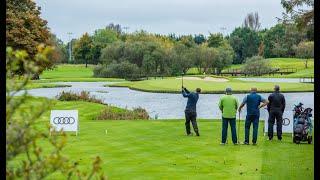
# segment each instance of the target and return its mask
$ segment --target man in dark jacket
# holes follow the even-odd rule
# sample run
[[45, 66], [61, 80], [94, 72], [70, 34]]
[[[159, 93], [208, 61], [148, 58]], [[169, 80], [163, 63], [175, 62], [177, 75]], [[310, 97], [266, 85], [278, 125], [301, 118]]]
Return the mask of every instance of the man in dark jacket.
[[274, 93], [270, 94], [268, 98], [269, 103], [267, 107], [269, 113], [268, 124], [268, 132], [269, 140], [272, 140], [273, 136], [273, 131], [274, 127], [275, 119], [277, 120], [277, 134], [278, 140], [281, 140], [282, 138], [282, 118], [285, 107], [285, 99], [283, 95], [278, 91], [280, 91], [280, 87], [277, 85], [275, 85], [274, 89]]
[[196, 120], [197, 113], [196, 112], [196, 104], [199, 98], [199, 94], [201, 91], [200, 87], [196, 89], [196, 93], [192, 92], [189, 92], [186, 88], [182, 86], [182, 96], [188, 98], [187, 104], [185, 109], [185, 113], [186, 123], [185, 121], [186, 132], [188, 136], [192, 134], [190, 130], [190, 121], [191, 121], [193, 128], [197, 136], [199, 136], [199, 132]]

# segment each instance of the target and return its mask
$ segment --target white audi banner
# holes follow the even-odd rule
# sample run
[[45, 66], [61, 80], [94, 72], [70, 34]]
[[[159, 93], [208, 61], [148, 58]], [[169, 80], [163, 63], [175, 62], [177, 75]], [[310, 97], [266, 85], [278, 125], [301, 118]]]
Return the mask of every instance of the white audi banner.
[[[292, 135], [293, 131], [293, 123], [291, 119], [285, 118], [283, 119], [282, 128], [282, 133], [291, 133]], [[268, 133], [268, 120], [265, 120], [264, 127], [264, 135], [267, 135]], [[274, 135], [276, 135], [277, 129], [276, 131], [277, 124], [276, 126], [276, 121], [275, 119], [275, 123], [273, 127]]]
[[75, 131], [77, 136], [79, 129], [78, 114], [78, 110], [51, 110], [50, 121], [51, 127], [53, 128], [49, 131], [58, 131], [62, 130], [63, 131]]

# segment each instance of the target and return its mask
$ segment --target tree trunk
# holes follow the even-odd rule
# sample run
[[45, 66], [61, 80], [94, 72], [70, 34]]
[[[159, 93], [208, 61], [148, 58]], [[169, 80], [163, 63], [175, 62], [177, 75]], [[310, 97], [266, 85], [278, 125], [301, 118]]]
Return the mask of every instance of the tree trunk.
[[306, 60], [305, 63], [305, 67], [307, 70], [308, 64], [308, 60]]
[[39, 79], [39, 74], [37, 73], [33, 75], [31, 79], [32, 80], [39, 80], [40, 78]]

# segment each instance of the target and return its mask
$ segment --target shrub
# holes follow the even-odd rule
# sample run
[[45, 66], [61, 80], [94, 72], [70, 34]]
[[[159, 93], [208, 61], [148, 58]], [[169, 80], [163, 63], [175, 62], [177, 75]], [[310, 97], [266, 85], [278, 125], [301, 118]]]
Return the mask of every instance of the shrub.
[[61, 101], [84, 101], [96, 103], [105, 104], [102, 100], [98, 99], [94, 96], [90, 96], [89, 92], [85, 91], [81, 91], [80, 93], [76, 93], [69, 91], [71, 92], [66, 92], [62, 91], [61, 93], [56, 96], [57, 99]]
[[127, 61], [122, 61], [124, 62], [118, 63], [114, 62], [106, 66], [102, 65], [98, 65], [94, 70], [94, 76], [96, 77], [115, 78], [123, 78], [127, 80], [133, 80], [137, 79], [141, 77], [139, 67], [135, 64], [133, 64]]
[[122, 110], [124, 109], [118, 110], [118, 111], [113, 108], [112, 108], [109, 106], [108, 106], [95, 118], [98, 120], [126, 120], [145, 119], [149, 119], [149, 116], [146, 110], [140, 107], [136, 108], [135, 108], [132, 110], [126, 110], [128, 109]]
[[303, 41], [305, 42], [300, 42], [296, 48], [295, 46], [296, 56], [296, 57], [301, 58], [313, 58], [314, 56], [314, 42], [312, 41]]
[[263, 57], [259, 56], [254, 56], [250, 58], [248, 58], [247, 57], [246, 62], [242, 69], [243, 72], [247, 74], [256, 75], [260, 75], [269, 73], [273, 70], [271, 66], [267, 60], [263, 59]]

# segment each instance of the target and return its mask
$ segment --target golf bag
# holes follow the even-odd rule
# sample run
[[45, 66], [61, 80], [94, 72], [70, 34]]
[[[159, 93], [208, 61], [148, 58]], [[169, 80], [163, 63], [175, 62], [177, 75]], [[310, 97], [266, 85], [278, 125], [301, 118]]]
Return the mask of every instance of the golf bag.
[[307, 108], [305, 109], [301, 106], [304, 104], [300, 103], [297, 106], [296, 104], [293, 110], [293, 121], [294, 119], [293, 127], [293, 131], [294, 133], [293, 138], [293, 142], [297, 144], [304, 141], [308, 141], [308, 145], [312, 143], [312, 129], [313, 127], [311, 118], [312, 116], [312, 110], [311, 108]]

